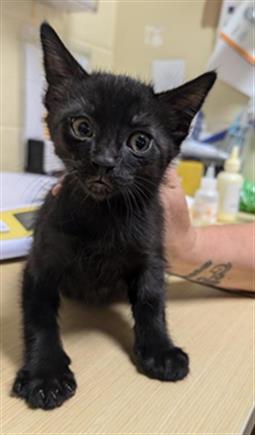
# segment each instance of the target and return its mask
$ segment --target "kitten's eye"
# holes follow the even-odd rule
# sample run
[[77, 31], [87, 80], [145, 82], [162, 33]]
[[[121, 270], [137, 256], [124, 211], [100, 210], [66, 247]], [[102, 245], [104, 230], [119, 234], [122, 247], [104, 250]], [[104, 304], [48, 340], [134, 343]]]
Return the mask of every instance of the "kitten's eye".
[[88, 118], [82, 117], [80, 118], [72, 119], [71, 123], [72, 129], [73, 132], [76, 137], [81, 140], [92, 137], [94, 132], [93, 129], [92, 125]]
[[149, 150], [152, 144], [152, 138], [148, 135], [147, 134], [138, 132], [131, 135], [128, 141], [128, 145], [132, 150], [133, 152], [137, 153], [141, 153], [145, 152]]

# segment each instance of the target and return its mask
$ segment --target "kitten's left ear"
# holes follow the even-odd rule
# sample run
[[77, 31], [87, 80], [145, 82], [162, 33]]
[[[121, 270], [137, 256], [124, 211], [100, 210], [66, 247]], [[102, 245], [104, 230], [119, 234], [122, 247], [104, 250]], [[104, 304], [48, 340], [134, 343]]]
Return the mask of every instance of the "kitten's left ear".
[[158, 98], [165, 106], [167, 111], [169, 111], [169, 123], [173, 123], [173, 134], [176, 145], [180, 145], [180, 144], [188, 134], [189, 128], [192, 120], [201, 107], [207, 95], [214, 83], [217, 77], [216, 72], [212, 71], [206, 73], [187, 83], [175, 89], [157, 94]]

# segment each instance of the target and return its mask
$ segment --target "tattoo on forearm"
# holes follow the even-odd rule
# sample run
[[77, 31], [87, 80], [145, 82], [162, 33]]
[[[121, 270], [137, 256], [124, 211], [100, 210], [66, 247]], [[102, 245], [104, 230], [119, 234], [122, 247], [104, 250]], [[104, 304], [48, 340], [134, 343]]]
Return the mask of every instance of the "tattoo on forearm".
[[198, 275], [206, 269], [208, 269], [213, 264], [212, 261], [208, 260], [210, 261], [208, 261], [204, 263], [198, 268], [194, 270], [194, 271], [189, 274], [184, 277], [188, 279], [189, 279], [193, 278]]
[[217, 265], [213, 265], [212, 261], [209, 260], [201, 265], [201, 266], [193, 271], [189, 274], [185, 276], [184, 277], [184, 278], [201, 283], [209, 285], [218, 286], [227, 273], [232, 269], [232, 264], [230, 263], [222, 263]]

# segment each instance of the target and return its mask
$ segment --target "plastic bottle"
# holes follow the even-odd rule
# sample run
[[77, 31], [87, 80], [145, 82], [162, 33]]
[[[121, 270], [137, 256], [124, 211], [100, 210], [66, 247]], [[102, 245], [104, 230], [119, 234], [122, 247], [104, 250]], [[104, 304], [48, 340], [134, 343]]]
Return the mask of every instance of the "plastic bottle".
[[246, 212], [251, 213], [255, 213], [255, 111], [254, 113], [255, 101], [253, 97], [249, 102], [248, 117], [248, 127], [245, 139], [244, 151], [243, 156], [242, 173], [244, 181], [241, 193], [240, 210]]
[[215, 173], [214, 168], [211, 164], [208, 168], [205, 176], [201, 180], [201, 184], [199, 189], [196, 193], [194, 198], [193, 211], [193, 222], [196, 224], [210, 224], [215, 223], [217, 218], [218, 204], [218, 194], [216, 186], [217, 186], [217, 181], [215, 177], [214, 178]]
[[239, 148], [238, 146], [234, 146], [231, 153], [229, 157], [225, 162], [224, 169], [218, 176], [217, 182], [219, 195], [219, 206], [218, 219], [225, 222], [231, 222], [235, 221], [237, 213], [239, 209], [240, 198], [240, 194], [243, 182], [243, 178], [241, 174], [238, 173], [240, 169]]

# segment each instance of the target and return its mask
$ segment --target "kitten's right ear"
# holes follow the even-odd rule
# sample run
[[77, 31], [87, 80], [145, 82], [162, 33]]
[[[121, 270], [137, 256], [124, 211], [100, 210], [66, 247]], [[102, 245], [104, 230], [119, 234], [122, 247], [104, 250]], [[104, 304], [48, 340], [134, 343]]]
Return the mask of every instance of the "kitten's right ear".
[[64, 45], [52, 27], [45, 21], [41, 26], [40, 30], [40, 34], [43, 51], [43, 56], [47, 82], [50, 84], [57, 84], [61, 80], [75, 77], [76, 76], [83, 78], [89, 75], [80, 65], [74, 58]]

